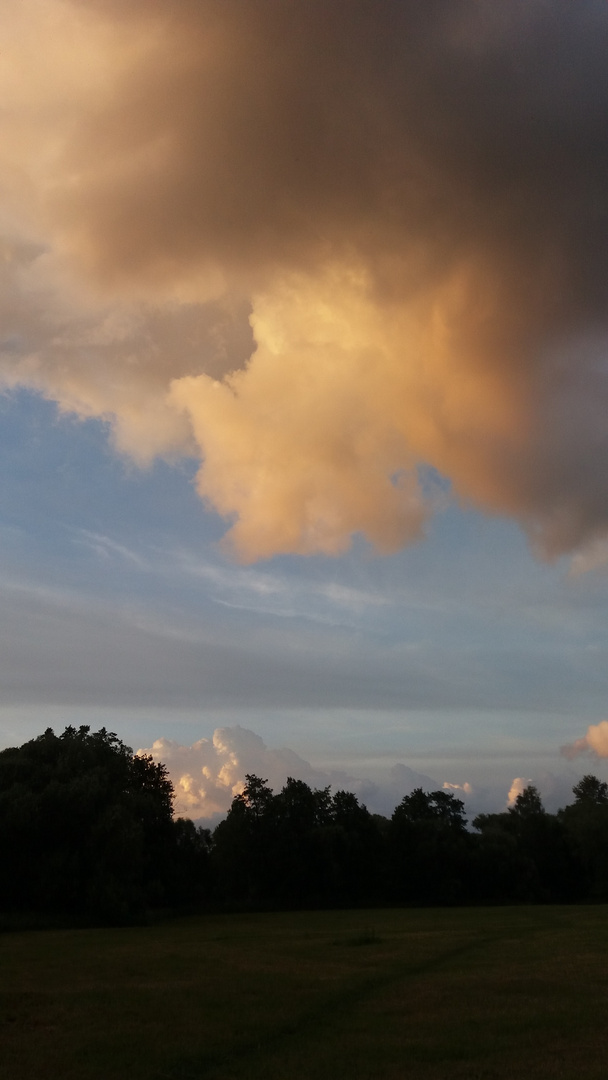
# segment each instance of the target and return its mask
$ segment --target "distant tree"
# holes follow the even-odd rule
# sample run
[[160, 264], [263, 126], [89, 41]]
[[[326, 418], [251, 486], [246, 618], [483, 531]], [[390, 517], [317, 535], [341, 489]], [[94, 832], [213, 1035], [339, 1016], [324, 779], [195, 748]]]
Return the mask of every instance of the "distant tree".
[[608, 804], [608, 783], [604, 781], [600, 781], [597, 777], [591, 774], [587, 774], [572, 788], [575, 799], [575, 803], [579, 804], [599, 806], [603, 806]]
[[453, 831], [462, 833], [466, 831], [467, 820], [464, 815], [464, 803], [451, 792], [443, 790], [439, 790], [429, 793], [418, 787], [410, 794], [404, 797], [393, 813], [393, 821], [416, 823], [431, 821]]
[[[345, 906], [371, 904], [384, 899], [386, 890], [386, 878], [384, 870], [384, 835], [379, 827], [377, 818], [369, 813], [365, 805], [361, 804], [354, 793], [347, 791], [337, 791], [333, 797], [331, 807], [331, 826], [328, 831], [332, 846], [332, 885], [331, 902]], [[389, 821], [382, 819], [388, 828]]]
[[328, 824], [330, 819], [331, 800], [329, 787], [322, 789], [312, 789], [303, 781], [288, 777], [286, 783], [279, 794], [274, 798], [273, 812], [277, 821], [285, 823], [291, 833], [301, 835]]
[[215, 868], [218, 896], [235, 906], [306, 907], [339, 904], [355, 904], [379, 895], [379, 832], [370, 814], [351, 792], [339, 791], [332, 798], [329, 788], [313, 789], [303, 781], [288, 777], [281, 791], [274, 795], [264, 779], [248, 774], [243, 792], [234, 798], [226, 819], [218, 825], [213, 835], [212, 861]]
[[394, 899], [414, 903], [438, 904], [461, 902], [466, 898], [467, 867], [469, 856], [469, 840], [464, 813], [464, 804], [450, 792], [440, 790], [428, 793], [418, 788], [400, 802], [392, 815], [389, 842], [389, 851]]
[[516, 798], [512, 807], [500, 814], [480, 815], [473, 821], [473, 826], [482, 833], [476, 852], [477, 876], [477, 889], [481, 899], [500, 899], [533, 902], [570, 901], [580, 897], [580, 876], [577, 871], [577, 863], [563, 823], [556, 816], [546, 813], [538, 789], [530, 783]]
[[558, 812], [558, 818], [568, 837], [569, 841], [578, 861], [581, 886], [584, 895], [590, 899], [608, 901], [608, 784], [591, 774], [586, 774], [573, 788], [574, 802]]
[[324, 836], [330, 823], [331, 800], [329, 788], [313, 789], [303, 781], [289, 777], [284, 786], [274, 799], [272, 822], [273, 858], [273, 889], [275, 898], [281, 905], [294, 906], [316, 906], [324, 903], [327, 897], [330, 861], [328, 847], [324, 840]]
[[173, 823], [171, 849], [167, 860], [166, 889], [166, 900], [172, 906], [199, 905], [208, 901], [212, 893], [213, 885], [211, 870], [211, 857], [212, 839], [210, 830], [196, 825], [191, 819], [177, 818]]
[[508, 813], [518, 818], [525, 820], [540, 816], [545, 813], [540, 794], [535, 785], [531, 784], [524, 788], [522, 792], [518, 794], [514, 802], [513, 806], [509, 808]]
[[169, 886], [168, 871], [175, 843], [172, 815], [173, 789], [164, 765], [155, 763], [150, 756], [137, 756], [112, 731], [69, 727], [58, 737], [49, 727], [42, 735], [20, 747], [0, 751], [0, 837], [4, 873], [0, 887], [0, 906], [86, 913], [118, 922], [140, 916], [150, 903], [164, 903]]
[[473, 828], [479, 830], [479, 835], [473, 837], [473, 842], [470, 869], [470, 885], [471, 897], [480, 903], [505, 903], [515, 901], [526, 901], [533, 898], [537, 889], [537, 874], [535, 866], [521, 853], [509, 814], [480, 814], [472, 822]]
[[234, 800], [237, 804], [241, 803], [247, 810], [250, 820], [262, 820], [268, 813], [273, 803], [273, 792], [268, 786], [268, 781], [260, 778], [254, 774], [246, 774], [246, 783], [242, 793], [236, 796]]
[[247, 774], [245, 786], [242, 792], [234, 797], [228, 815], [216, 828], [213, 834], [212, 851], [213, 874], [219, 901], [238, 907], [253, 907], [267, 905], [272, 894], [273, 832], [272, 826], [274, 795], [268, 785], [268, 781], [253, 774]]
[[[472, 825], [481, 834], [476, 839], [472, 864], [472, 886], [474, 895], [480, 902], [529, 902], [539, 898], [541, 890], [536, 863], [525, 850], [521, 842], [521, 826], [526, 814], [512, 813], [510, 808], [502, 813], [481, 814], [474, 818]], [[525, 799], [524, 808], [529, 805]]]

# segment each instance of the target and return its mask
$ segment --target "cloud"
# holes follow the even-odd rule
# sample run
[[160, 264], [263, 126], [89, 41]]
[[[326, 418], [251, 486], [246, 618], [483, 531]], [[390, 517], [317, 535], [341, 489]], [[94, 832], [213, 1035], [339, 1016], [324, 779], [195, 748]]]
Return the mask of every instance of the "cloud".
[[544, 808], [551, 813], [555, 813], [559, 808], [572, 802], [572, 789], [579, 779], [579, 775], [572, 772], [557, 774], [542, 769], [534, 778], [517, 777], [513, 779], [507, 798], [507, 808], [513, 807], [518, 796], [530, 785], [534, 785], [539, 792]]
[[608, 721], [602, 721], [599, 723], [588, 727], [586, 734], [572, 743], [566, 745], [561, 748], [561, 754], [569, 759], [573, 759], [583, 753], [590, 753], [600, 758], [608, 757]]
[[601, 570], [605, 572], [608, 561], [608, 540], [602, 538], [583, 546], [581, 550], [576, 552], [571, 558], [569, 572], [570, 576], [577, 577], [590, 571]]
[[303, 780], [311, 786], [323, 788], [331, 784], [334, 789], [346, 788], [362, 795], [375, 793], [375, 784], [353, 777], [342, 770], [325, 770], [316, 768], [289, 748], [269, 749], [259, 735], [248, 729], [238, 726], [216, 728], [212, 739], [203, 738], [187, 747], [165, 738], [156, 739], [151, 748], [137, 752], [151, 754], [155, 760], [166, 765], [176, 793], [175, 813], [193, 818], [211, 818], [227, 812], [235, 795], [244, 789], [246, 774], [255, 774], [267, 781], [273, 790], [281, 790], [289, 776]]
[[402, 763], [398, 763], [390, 768], [390, 783], [395, 792], [401, 792], [400, 798], [407, 795], [411, 794], [413, 790], [419, 787], [426, 791], [436, 790], [438, 786], [437, 782], [426, 774], [421, 773]]
[[443, 789], [451, 793], [462, 792], [463, 795], [469, 796], [473, 795], [473, 788], [471, 784], [465, 781], [464, 784], [451, 783], [446, 781], [442, 784]]
[[[138, 753], [151, 754], [155, 761], [166, 764], [176, 794], [175, 813], [197, 819], [213, 819], [227, 812], [234, 797], [244, 789], [246, 774], [255, 774], [266, 780], [274, 791], [281, 790], [289, 776], [302, 780], [314, 788], [331, 787], [333, 791], [344, 789], [355, 792], [371, 811], [390, 816], [401, 799], [420, 786], [427, 792], [441, 788], [462, 792], [467, 801], [474, 795], [470, 784], [441, 783], [398, 762], [378, 780], [355, 776], [342, 769], [321, 768], [313, 765], [289, 748], [269, 748], [260, 736], [248, 729], [236, 725], [216, 729], [211, 739], [203, 738], [187, 747], [167, 738], [158, 738], [149, 749], [140, 749]], [[493, 799], [489, 792], [482, 792], [482, 804]]]
[[144, 466], [158, 453], [169, 457], [197, 453], [188, 421], [169, 403], [169, 381], [176, 375], [204, 369], [218, 374], [242, 361], [251, 349], [250, 331], [246, 323], [247, 306], [226, 298], [213, 304], [169, 303], [159, 306], [145, 301], [113, 300], [91, 295], [66, 275], [65, 264], [56, 253], [18, 237], [0, 240], [0, 387], [6, 390], [23, 384], [58, 402], [63, 412], [73, 412], [83, 418], [97, 416], [109, 421], [115, 446]]
[[421, 464], [429, 464], [450, 479], [455, 497], [520, 521], [539, 554], [549, 557], [601, 544], [608, 531], [608, 503], [602, 466], [608, 435], [608, 258], [602, 241], [608, 209], [607, 93], [603, 47], [608, 10], [594, 0], [498, 0], [490, 6], [454, 0], [311, 1], [294, 7], [275, 0], [135, 0], [126, 7], [111, 0], [7, 0], [0, 15], [3, 49], [0, 82], [6, 128], [0, 160], [0, 228], [6, 237], [0, 312], [0, 377], [6, 385], [29, 384], [77, 415], [106, 417], [118, 448], [143, 463], [156, 454], [200, 456], [198, 491], [231, 525], [226, 543], [246, 562], [284, 552], [339, 554], [359, 532], [383, 552], [420, 539], [434, 507], [418, 479]]
[[127, 563], [133, 568], [139, 570], [149, 569], [149, 565], [143, 557], [137, 552], [109, 537], [86, 529], [79, 529], [77, 537], [74, 542], [86, 546], [104, 561], [116, 557]]
[[[390, 817], [401, 800], [418, 787], [428, 792], [443, 789], [464, 800], [467, 819], [472, 820], [477, 813], [496, 813], [505, 806], [504, 790], [499, 782], [490, 787], [479, 787], [468, 782], [440, 781], [401, 762], [375, 772], [375, 779], [354, 775], [346, 770], [313, 765], [289, 748], [270, 748], [257, 733], [238, 725], [217, 728], [211, 738], [202, 738], [188, 747], [168, 738], [158, 738], [150, 748], [138, 750], [166, 765], [176, 793], [175, 810], [180, 815], [213, 822], [227, 813], [235, 795], [243, 790], [248, 772], [262, 777], [275, 792], [281, 789], [289, 776], [303, 780], [312, 787], [351, 790], [373, 812]], [[518, 777], [512, 781], [507, 798], [507, 807], [513, 806], [517, 797], [531, 782], [537, 786], [546, 809], [552, 813], [572, 800], [572, 787], [580, 777], [570, 772], [558, 775], [543, 770], [533, 779]]]
[[507, 805], [509, 808], [514, 806], [517, 799], [532, 782], [530, 778], [517, 777], [513, 780], [507, 796]]

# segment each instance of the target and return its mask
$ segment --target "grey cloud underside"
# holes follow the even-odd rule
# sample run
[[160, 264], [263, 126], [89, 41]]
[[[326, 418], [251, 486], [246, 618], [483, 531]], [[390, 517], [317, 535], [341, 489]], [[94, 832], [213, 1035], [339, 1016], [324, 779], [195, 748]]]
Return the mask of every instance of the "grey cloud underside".
[[[113, 106], [106, 109], [87, 136], [116, 157], [166, 136], [173, 150], [168, 166], [111, 182], [96, 154], [91, 159], [90, 186], [83, 184], [83, 209], [89, 195], [101, 213], [86, 220], [110, 269], [122, 271], [127, 251], [144, 266], [155, 257], [200, 260], [224, 250], [236, 260], [299, 262], [311, 248], [338, 243], [370, 250], [380, 261], [421, 239], [428, 245], [430, 274], [477, 243], [505, 257], [505, 276], [527, 274], [518, 286], [527, 306], [540, 304], [558, 329], [581, 315], [604, 318], [606, 253], [602, 238], [606, 222], [606, 120], [605, 53], [608, 17], [602, 4], [503, 0], [488, 7], [469, 0], [425, 3], [355, 0], [286, 5], [272, 0], [130, 5], [127, 21], [161, 19], [165, 31], [148, 57], [118, 85]], [[564, 293], [527, 297], [537, 271], [556, 254], [563, 257]], [[167, 39], [180, 46], [175, 56], [167, 53]], [[411, 283], [398, 280], [384, 284], [398, 288]]]
[[[169, 379], [204, 371], [216, 379], [241, 366], [253, 350], [248, 301], [234, 295], [205, 303], [187, 302], [160, 304], [142, 299], [136, 302], [99, 300], [74, 287], [65, 294], [57, 281], [51, 253], [42, 247], [12, 237], [0, 243], [0, 387], [32, 386], [50, 399], [58, 399], [64, 409], [85, 416], [101, 416], [114, 423], [119, 447], [145, 463], [152, 453], [141, 435], [149, 416], [164, 409]], [[186, 424], [177, 417], [169, 424], [164, 446], [159, 430], [152, 432], [150, 446], [170, 454], [196, 451]], [[141, 414], [141, 428], [135, 419], [135, 436], [127, 431], [137, 414]], [[126, 421], [115, 420], [119, 401]]]

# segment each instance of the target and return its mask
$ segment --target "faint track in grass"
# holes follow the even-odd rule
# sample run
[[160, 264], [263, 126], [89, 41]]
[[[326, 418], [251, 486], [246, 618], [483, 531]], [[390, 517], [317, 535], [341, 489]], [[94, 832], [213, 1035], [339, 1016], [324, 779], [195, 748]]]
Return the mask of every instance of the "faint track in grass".
[[[244, 1039], [227, 1054], [209, 1054], [191, 1055], [156, 1074], [154, 1080], [231, 1080], [231, 1066], [239, 1066], [245, 1059], [252, 1065], [267, 1055], [280, 1050], [293, 1039], [308, 1039], [340, 1018], [344, 1018], [372, 999], [394, 986], [411, 983], [446, 968], [468, 956], [505, 942], [513, 937], [512, 932], [478, 937], [423, 962], [395, 961], [382, 973], [356, 979], [353, 984], [330, 993], [324, 990], [313, 1005], [305, 1009], [292, 1021], [282, 1023], [259, 1039]], [[517, 939], [538, 933], [538, 926], [519, 927]], [[349, 949], [361, 942], [346, 939], [342, 948]], [[376, 942], [370, 941], [366, 948], [373, 948]], [[383, 943], [381, 937], [377, 941], [378, 946]]]

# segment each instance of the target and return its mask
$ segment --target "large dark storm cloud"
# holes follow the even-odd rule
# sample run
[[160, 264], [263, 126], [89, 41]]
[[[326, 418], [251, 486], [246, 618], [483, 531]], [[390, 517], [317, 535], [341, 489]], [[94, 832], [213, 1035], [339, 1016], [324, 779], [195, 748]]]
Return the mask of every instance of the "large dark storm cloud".
[[[417, 482], [420, 463], [429, 463], [451, 478], [457, 496], [519, 520], [541, 552], [551, 555], [601, 541], [608, 527], [606, 470], [608, 427], [608, 156], [607, 5], [589, 0], [424, 0], [142, 0], [125, 5], [109, 0], [47, 5], [81, 50], [61, 49], [35, 81], [38, 96], [24, 102], [8, 79], [13, 134], [4, 174], [27, 176], [27, 196], [7, 181], [11, 212], [38, 229], [57, 262], [39, 320], [46, 323], [69, 274], [79, 274], [98, 295], [85, 317], [89, 362], [72, 331], [63, 366], [51, 348], [6, 359], [6, 377], [37, 384], [68, 407], [115, 417], [121, 445], [136, 455], [199, 447], [201, 495], [234, 522], [230, 537], [243, 558], [283, 551], [341, 551], [358, 530], [386, 550], [419, 536], [430, 508]], [[23, 28], [13, 48], [27, 60], [38, 3], [30, 2], [7, 13]], [[205, 340], [195, 357], [185, 344], [183, 305], [199, 312]], [[104, 363], [91, 376], [90, 341], [96, 319], [106, 327]], [[121, 336], [109, 313], [135, 306], [140, 320]], [[237, 326], [249, 304], [256, 349], [248, 361], [247, 334]], [[173, 328], [164, 349], [153, 338], [159, 310]], [[45, 119], [45, 138], [34, 139], [36, 115]]]

